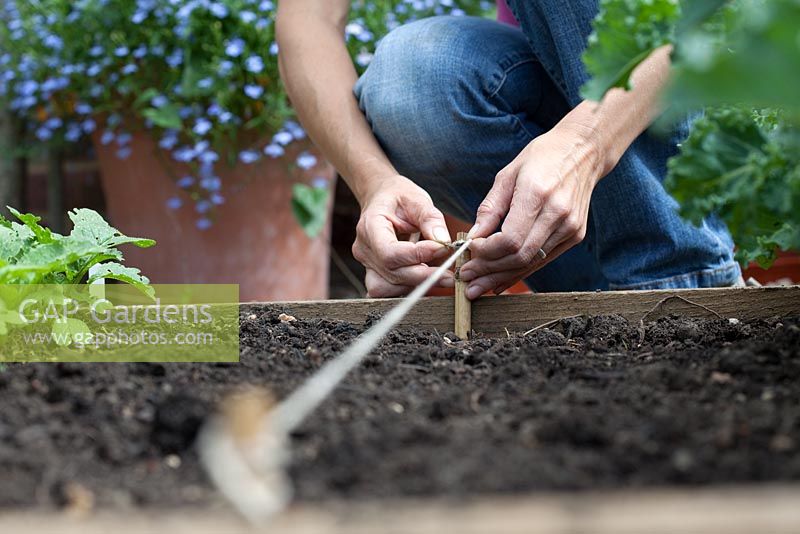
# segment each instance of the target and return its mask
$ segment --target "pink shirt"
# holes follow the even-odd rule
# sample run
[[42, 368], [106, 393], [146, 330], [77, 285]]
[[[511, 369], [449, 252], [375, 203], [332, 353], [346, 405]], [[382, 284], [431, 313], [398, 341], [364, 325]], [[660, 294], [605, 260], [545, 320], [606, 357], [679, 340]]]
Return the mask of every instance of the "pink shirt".
[[519, 25], [515, 18], [513, 14], [507, 5], [505, 0], [497, 0], [497, 19], [502, 22], [516, 26]]

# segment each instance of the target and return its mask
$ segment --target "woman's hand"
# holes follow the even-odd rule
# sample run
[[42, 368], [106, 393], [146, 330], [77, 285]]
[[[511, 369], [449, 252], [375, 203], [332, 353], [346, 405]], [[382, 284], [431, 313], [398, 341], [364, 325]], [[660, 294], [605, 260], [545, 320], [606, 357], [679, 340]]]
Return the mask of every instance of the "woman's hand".
[[[434, 205], [428, 193], [405, 177], [397, 175], [374, 185], [374, 192], [366, 196], [362, 203], [362, 212], [357, 228], [357, 236], [352, 248], [353, 256], [367, 268], [365, 283], [370, 297], [395, 297], [407, 294], [436, 270], [427, 264], [447, 258], [451, 251], [445, 245], [450, 239], [443, 215]], [[419, 232], [424, 240], [415, 243], [400, 240], [400, 236], [413, 234]], [[451, 274], [446, 274], [439, 282], [439, 287], [453, 287], [454, 282]]]
[[[491, 290], [498, 294], [542, 267], [585, 238], [590, 199], [593, 189], [605, 172], [603, 158], [593, 139], [592, 130], [578, 125], [565, 124], [563, 122], [531, 142], [511, 163], [497, 174], [492, 188], [478, 209], [476, 222], [470, 233], [474, 240], [471, 247], [472, 259], [461, 268], [460, 277], [468, 283], [467, 295], [471, 300]], [[501, 232], [494, 233], [502, 220]]]

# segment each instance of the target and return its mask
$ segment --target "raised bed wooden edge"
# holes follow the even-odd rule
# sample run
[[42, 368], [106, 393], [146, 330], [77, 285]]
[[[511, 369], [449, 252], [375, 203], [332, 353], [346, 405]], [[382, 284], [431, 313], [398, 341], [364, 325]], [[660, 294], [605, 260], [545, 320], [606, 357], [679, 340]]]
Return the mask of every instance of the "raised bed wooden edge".
[[[521, 332], [560, 318], [582, 315], [620, 314], [633, 323], [641, 319], [652, 320], [673, 313], [694, 317], [713, 317], [717, 315], [725, 318], [754, 319], [784, 316], [800, 315], [800, 286], [779, 287], [691, 289], [683, 290], [623, 291], [559, 293], [547, 293], [528, 295], [504, 295], [480, 298], [472, 304], [472, 328], [475, 333], [486, 336], [504, 336], [508, 333]], [[322, 318], [363, 324], [370, 313], [383, 314], [397, 304], [398, 299], [349, 299], [337, 300], [293, 302], [249, 303], [241, 304], [245, 310], [257, 311], [267, 306], [282, 308], [286, 312], [303, 319]], [[428, 297], [419, 302], [399, 325], [449, 332], [454, 329], [454, 302], [452, 297]]]
[[286, 534], [300, 532], [308, 534], [434, 534], [454, 531], [460, 534], [667, 534], [682, 533], [705, 534], [751, 534], [755, 533], [794, 534], [800, 521], [800, 491], [796, 485], [745, 486], [696, 489], [655, 489], [579, 494], [549, 494], [476, 498], [459, 503], [437, 499], [372, 501], [323, 505], [295, 505], [267, 525], [256, 527], [247, 524], [229, 510], [216, 507], [202, 510], [195, 508], [141, 511], [99, 512], [93, 516], [78, 518], [56, 513], [23, 511], [0, 513], [0, 532], [39, 534], [216, 534], [251, 534], [255, 533]]

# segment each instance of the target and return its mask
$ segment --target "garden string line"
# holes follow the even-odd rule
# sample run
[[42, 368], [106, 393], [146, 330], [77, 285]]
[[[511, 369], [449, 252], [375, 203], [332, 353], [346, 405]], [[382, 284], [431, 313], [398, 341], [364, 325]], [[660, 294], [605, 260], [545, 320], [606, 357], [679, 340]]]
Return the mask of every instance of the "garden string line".
[[458, 245], [457, 250], [422, 283], [413, 290], [402, 302], [392, 309], [375, 325], [356, 339], [343, 353], [327, 363], [275, 408], [271, 423], [276, 431], [288, 434], [302, 423], [305, 418], [328, 396], [348, 373], [363, 360], [380, 341], [414, 306], [469, 247], [472, 240], [468, 239]]
[[259, 399], [250, 395], [229, 406], [228, 412], [211, 417], [203, 426], [198, 437], [199, 454], [209, 476], [224, 496], [252, 523], [258, 524], [285, 508], [291, 497], [291, 486], [284, 468], [289, 456], [286, 445], [290, 433], [302, 423], [326, 398], [352, 369], [360, 363], [380, 341], [413, 307], [469, 247], [471, 240], [448, 245], [458, 250], [376, 324], [361, 335], [341, 354], [328, 362], [273, 409], [269, 410]]

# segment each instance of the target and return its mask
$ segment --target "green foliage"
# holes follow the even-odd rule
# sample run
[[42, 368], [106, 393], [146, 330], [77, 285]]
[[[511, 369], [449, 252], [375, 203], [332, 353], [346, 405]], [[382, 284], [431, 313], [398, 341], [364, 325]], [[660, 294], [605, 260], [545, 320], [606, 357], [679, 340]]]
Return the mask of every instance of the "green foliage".
[[743, 262], [756, 261], [764, 267], [771, 265], [778, 249], [800, 248], [800, 88], [800, 3], [795, 0], [682, 0], [679, 10], [675, 0], [604, 0], [584, 59], [592, 80], [583, 89], [585, 96], [598, 100], [611, 87], [629, 87], [631, 71], [657, 47], [668, 43], [674, 45], [672, 83], [664, 99], [670, 106], [668, 117], [697, 108], [708, 108], [704, 117], [697, 121], [689, 138], [681, 147], [680, 154], [670, 162], [666, 186], [681, 205], [681, 213], [699, 225], [707, 214], [717, 213], [729, 225], [738, 247], [738, 259]]
[[91, 339], [92, 332], [88, 325], [83, 320], [72, 318], [64, 318], [63, 320], [54, 322], [52, 326], [51, 330], [54, 335], [53, 339], [58, 345], [65, 346], [71, 345], [76, 337], [86, 339]]
[[745, 104], [754, 108], [775, 107], [798, 118], [800, 111], [800, 44], [798, 36], [800, 25], [800, 4], [795, 0], [740, 0], [731, 3], [708, 24], [687, 30], [680, 36], [677, 46], [675, 79], [667, 98], [685, 108], [736, 103]]
[[584, 99], [600, 100], [609, 89], [616, 87], [630, 88], [630, 77], [635, 67], [656, 49], [674, 41], [674, 29], [680, 14], [680, 7], [677, 0], [655, 0], [651, 1], [625, 0], [602, 0], [600, 12], [594, 23], [595, 32], [589, 37], [589, 46], [584, 56], [584, 63], [593, 77], [583, 88]]
[[[62, 236], [39, 225], [39, 218], [30, 214], [22, 214], [12, 208], [8, 208], [20, 222], [0, 221], [0, 284], [74, 284], [106, 278], [113, 278], [132, 285], [152, 297], [153, 291], [148, 279], [140, 274], [139, 270], [121, 265], [123, 256], [118, 247], [124, 244], [131, 244], [143, 248], [153, 246], [155, 242], [148, 239], [127, 237], [111, 226], [97, 213], [88, 209], [76, 209], [68, 214], [74, 225], [69, 236]], [[89, 269], [99, 263], [103, 263], [88, 281]]]
[[681, 214], [698, 224], [708, 213], [717, 213], [726, 221], [737, 240], [739, 260], [745, 263], [756, 261], [763, 266], [769, 266], [774, 259], [776, 249], [800, 248], [800, 172], [800, 145], [797, 137], [778, 127], [759, 124], [759, 118], [746, 108], [727, 108], [708, 111], [706, 116], [698, 120], [689, 138], [682, 145], [680, 154], [669, 162], [669, 174], [666, 185], [681, 205]]
[[302, 227], [306, 234], [311, 238], [316, 237], [325, 225], [327, 211], [326, 208], [330, 194], [326, 188], [311, 187], [299, 183], [293, 185], [292, 206], [293, 214]]

